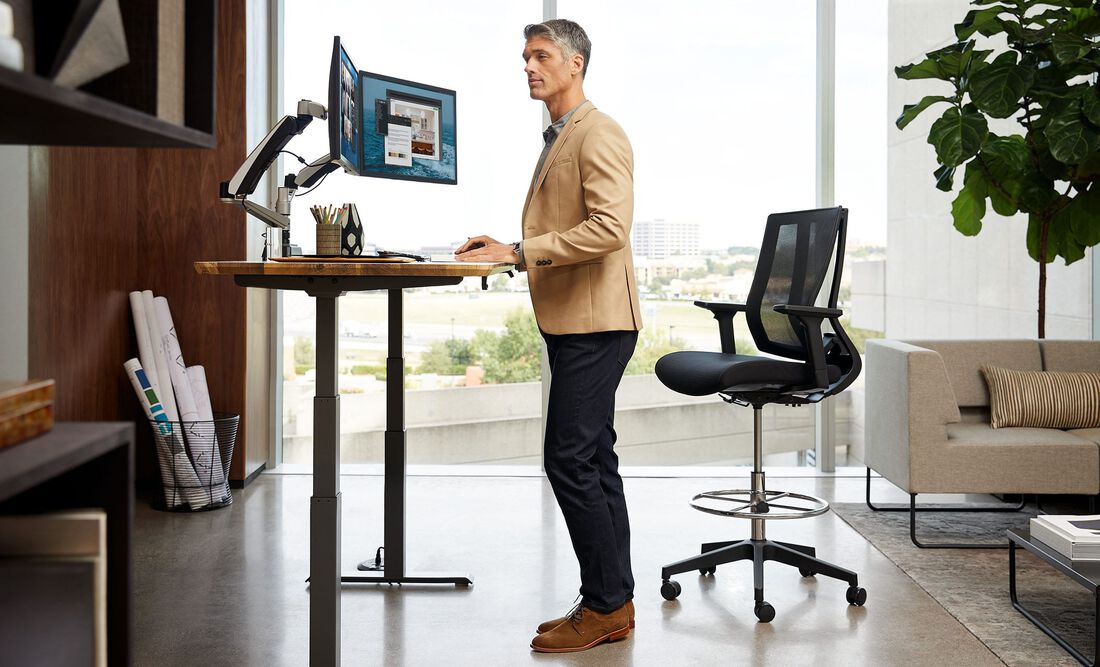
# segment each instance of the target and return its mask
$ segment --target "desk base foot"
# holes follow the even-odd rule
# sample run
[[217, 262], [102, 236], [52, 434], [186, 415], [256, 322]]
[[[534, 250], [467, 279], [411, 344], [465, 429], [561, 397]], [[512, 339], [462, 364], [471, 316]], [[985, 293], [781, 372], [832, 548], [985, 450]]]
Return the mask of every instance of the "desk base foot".
[[415, 575], [395, 577], [387, 577], [380, 573], [376, 575], [345, 575], [341, 577], [341, 583], [367, 583], [390, 584], [449, 584], [457, 586], [473, 586], [473, 580], [464, 576], [445, 575], [425, 576]]

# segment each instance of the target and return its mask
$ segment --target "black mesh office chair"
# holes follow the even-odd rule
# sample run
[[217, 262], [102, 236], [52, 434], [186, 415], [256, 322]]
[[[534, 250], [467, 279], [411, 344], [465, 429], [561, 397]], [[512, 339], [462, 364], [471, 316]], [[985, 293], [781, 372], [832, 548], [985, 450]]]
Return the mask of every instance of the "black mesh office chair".
[[[718, 565], [743, 560], [753, 561], [756, 615], [761, 622], [771, 622], [776, 611], [763, 597], [763, 562], [774, 561], [797, 567], [802, 576], [823, 575], [848, 582], [847, 601], [853, 605], [864, 605], [867, 592], [858, 586], [858, 574], [815, 558], [815, 548], [766, 540], [765, 520], [792, 519], [821, 515], [829, 509], [828, 503], [816, 497], [766, 489], [762, 464], [761, 409], [768, 403], [802, 405], [816, 403], [847, 388], [862, 370], [859, 355], [838, 321], [843, 311], [836, 308], [844, 255], [847, 209], [838, 207], [769, 215], [755, 275], [746, 304], [695, 301], [695, 305], [708, 309], [719, 323], [722, 352], [682, 351], [663, 356], [656, 364], [656, 376], [672, 390], [689, 395], [719, 394], [725, 401], [754, 408], [754, 462], [750, 488], [699, 493], [692, 500], [692, 507], [712, 514], [752, 519], [751, 539], [703, 544], [700, 554], [663, 567], [661, 593], [666, 600], [676, 599], [682, 588], [671, 576], [696, 569], [703, 575], [714, 574]], [[736, 354], [733, 317], [743, 312], [758, 350], [780, 358]], [[814, 306], [835, 257], [827, 307]], [[827, 319], [833, 332], [822, 334], [822, 323]]]

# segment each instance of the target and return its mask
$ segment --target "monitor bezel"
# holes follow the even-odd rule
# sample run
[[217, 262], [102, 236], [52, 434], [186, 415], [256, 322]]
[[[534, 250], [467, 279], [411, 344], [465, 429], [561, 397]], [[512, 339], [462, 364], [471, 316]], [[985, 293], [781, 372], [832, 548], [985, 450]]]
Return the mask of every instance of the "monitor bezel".
[[[455, 160], [455, 174], [454, 179], [436, 178], [404, 174], [398, 174], [369, 170], [365, 164], [366, 153], [361, 151], [359, 176], [399, 180], [454, 185], [458, 185], [458, 166], [457, 95], [455, 90], [367, 71], [361, 70], [359, 74], [359, 84], [362, 133], [365, 138], [366, 131], [366, 113], [362, 105], [363, 77], [369, 77], [385, 82], [414, 87], [433, 93], [450, 96], [455, 112], [455, 138], [454, 142]], [[411, 93], [404, 93], [410, 97], [416, 97]]]
[[[340, 79], [342, 64], [342, 55], [346, 56], [357, 78], [355, 94], [357, 107], [360, 111], [360, 137], [362, 137], [362, 126], [361, 87], [358, 80], [362, 73], [358, 69], [342, 44], [340, 36], [334, 36], [329, 82], [328, 105], [329, 156], [332, 161], [353, 174], [360, 175], [360, 164], [356, 164], [352, 164], [342, 153], [340, 136], [341, 132]], [[362, 159], [362, 138], [360, 138], [360, 145], [358, 151], [360, 163]]]

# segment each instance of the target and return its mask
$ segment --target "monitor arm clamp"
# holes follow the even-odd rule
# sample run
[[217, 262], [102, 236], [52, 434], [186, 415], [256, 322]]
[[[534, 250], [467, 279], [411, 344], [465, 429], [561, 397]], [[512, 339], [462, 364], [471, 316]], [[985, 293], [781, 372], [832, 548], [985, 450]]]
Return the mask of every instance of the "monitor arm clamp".
[[[302, 255], [300, 247], [290, 243], [290, 216], [292, 199], [299, 188], [309, 188], [315, 186], [324, 176], [338, 168], [339, 164], [329, 153], [315, 160], [296, 174], [287, 174], [283, 185], [279, 187], [274, 210], [248, 199], [249, 195], [253, 194], [260, 180], [283, 150], [294, 137], [302, 133], [314, 118], [327, 120], [327, 111], [323, 104], [307, 100], [299, 100], [295, 115], [287, 115], [275, 124], [265, 137], [250, 153], [229, 182], [221, 182], [219, 196], [223, 202], [240, 206], [247, 212], [271, 227], [281, 230], [281, 256]], [[266, 243], [263, 259], [267, 258]]]

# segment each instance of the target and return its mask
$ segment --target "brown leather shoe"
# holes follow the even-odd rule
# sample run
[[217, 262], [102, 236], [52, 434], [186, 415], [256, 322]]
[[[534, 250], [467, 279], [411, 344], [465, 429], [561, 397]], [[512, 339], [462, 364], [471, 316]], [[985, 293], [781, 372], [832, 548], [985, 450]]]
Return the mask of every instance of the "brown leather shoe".
[[[562, 623], [569, 619], [568, 615], [544, 622], [537, 627], [537, 634], [543, 634], [552, 630]], [[629, 629], [635, 629], [635, 612], [632, 600], [627, 600], [625, 606], [629, 614]]]
[[586, 650], [604, 642], [616, 641], [627, 637], [630, 632], [630, 619], [626, 604], [607, 615], [579, 605], [569, 614], [566, 620], [550, 631], [536, 636], [531, 643], [531, 648], [538, 652], [562, 653]]

